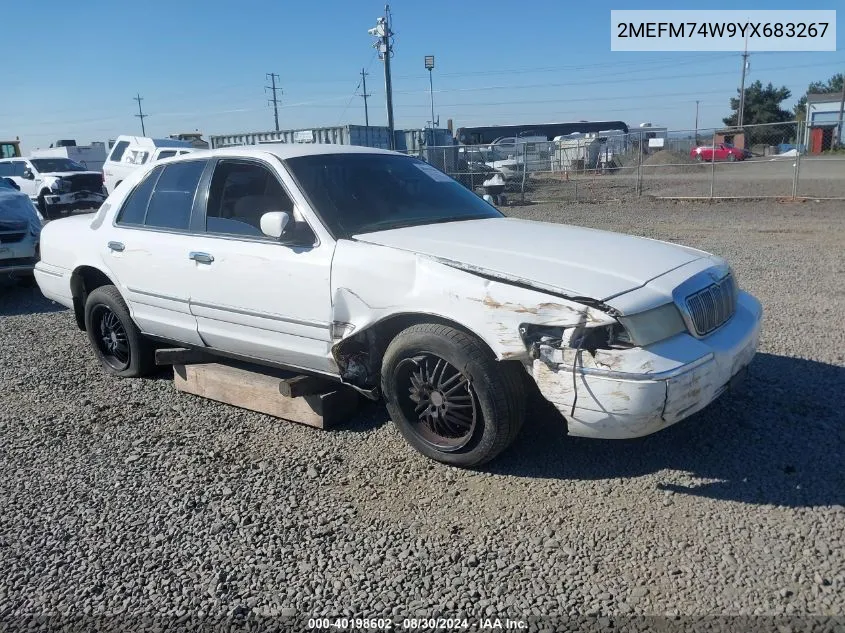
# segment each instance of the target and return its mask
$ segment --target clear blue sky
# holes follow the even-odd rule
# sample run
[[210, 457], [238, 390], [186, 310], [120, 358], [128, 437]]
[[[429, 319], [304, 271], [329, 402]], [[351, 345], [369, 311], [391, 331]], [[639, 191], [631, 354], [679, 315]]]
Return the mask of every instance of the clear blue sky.
[[[111, 138], [122, 133], [141, 133], [134, 95], [142, 95], [148, 135], [158, 136], [198, 128], [205, 134], [273, 129], [273, 114], [264, 93], [265, 73], [277, 72], [284, 92], [279, 116], [282, 129], [364, 123], [363, 100], [354, 95], [362, 66], [369, 70], [370, 124], [385, 124], [383, 72], [367, 33], [383, 10], [383, 0], [332, 0], [289, 2], [278, 0], [205, 0], [143, 0], [134, 2], [41, 0], [35, 12], [29, 2], [5, 2], [3, 9], [3, 98], [0, 102], [0, 138], [20, 136], [25, 150], [48, 145], [59, 138], [74, 138], [80, 143]], [[652, 1], [647, 3], [475, 0], [396, 0], [391, 4], [396, 35], [393, 63], [396, 127], [423, 127], [430, 116], [426, 54], [435, 54], [435, 108], [444, 126], [448, 117], [459, 125], [610, 119], [688, 129], [694, 126], [695, 100], [700, 100], [700, 127], [719, 125], [738, 86], [742, 60], [737, 53], [623, 53], [610, 51], [610, 8], [696, 8], [693, 2]], [[752, 55], [749, 79], [786, 85], [793, 93], [790, 105], [805, 91], [808, 83], [845, 71], [845, 54], [840, 43], [835, 53], [762, 53]], [[741, 8], [795, 9], [795, 1], [747, 0]], [[706, 9], [738, 8], [735, 1], [709, 0]], [[843, 9], [839, 2], [830, 1], [801, 8]], [[845, 30], [841, 15], [837, 30]]]

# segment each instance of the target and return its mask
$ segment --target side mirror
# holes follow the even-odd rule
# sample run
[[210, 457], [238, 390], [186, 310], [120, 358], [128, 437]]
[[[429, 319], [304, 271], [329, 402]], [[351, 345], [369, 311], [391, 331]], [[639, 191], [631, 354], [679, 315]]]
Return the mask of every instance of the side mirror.
[[290, 215], [286, 212], [279, 211], [275, 212], [269, 212], [262, 215], [260, 219], [260, 226], [263, 233], [268, 236], [277, 239], [281, 237], [290, 221]]
[[32, 180], [34, 179], [34, 175], [32, 171], [28, 168], [26, 168], [23, 173], [23, 178], [28, 180]]

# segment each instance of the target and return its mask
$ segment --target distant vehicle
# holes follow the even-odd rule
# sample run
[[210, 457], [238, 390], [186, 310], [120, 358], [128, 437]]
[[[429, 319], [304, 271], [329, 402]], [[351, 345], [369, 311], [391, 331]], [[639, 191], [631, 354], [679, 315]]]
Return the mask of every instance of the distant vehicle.
[[190, 142], [193, 147], [197, 149], [209, 149], [209, 142], [202, 139], [202, 133], [197, 131], [193, 132], [179, 133], [169, 135], [170, 139], [187, 141]]
[[746, 150], [740, 149], [726, 143], [719, 143], [714, 145], [702, 145], [694, 147], [690, 150], [690, 157], [695, 160], [700, 162], [705, 161], [727, 161], [732, 162], [744, 160], [751, 155], [750, 151], [746, 156]]
[[21, 192], [19, 186], [9, 178], [0, 177], [0, 274], [32, 280], [32, 273], [38, 258], [39, 242], [43, 219], [27, 195]]
[[39, 211], [47, 220], [59, 213], [66, 213], [79, 209], [99, 208], [106, 196], [103, 184], [103, 176], [101, 172], [88, 170], [80, 164], [66, 158], [40, 158], [27, 157], [0, 160], [0, 177], [8, 177], [16, 183], [22, 192], [28, 195], [33, 202], [37, 204]]
[[5, 158], [13, 158], [21, 156], [20, 145], [20, 140], [15, 140], [13, 141], [0, 141], [0, 159]]
[[119, 136], [116, 140], [106, 161], [103, 168], [104, 180], [106, 190], [109, 194], [130, 174], [140, 166], [166, 158], [195, 151], [190, 141], [171, 139], [156, 139], [147, 137], [125, 136]]
[[524, 171], [548, 171], [550, 167], [550, 144], [547, 137], [541, 136], [529, 136], [525, 137], [503, 137], [495, 140], [489, 145], [487, 165], [503, 173], [505, 179], [521, 178]]
[[89, 145], [78, 145], [72, 140], [59, 140], [53, 147], [31, 151], [30, 156], [34, 158], [65, 158], [80, 164], [86, 169], [92, 171], [102, 171], [107, 154], [105, 144], [101, 142], [93, 142]]
[[199, 349], [207, 354], [319, 376], [344, 383], [375, 400], [383, 397], [393, 422], [408, 442], [427, 457], [457, 466], [475, 466], [492, 459], [514, 441], [526, 416], [525, 399], [534, 389], [563, 415], [561, 431], [570, 435], [624, 440], [657, 432], [700, 411], [742, 379], [757, 349], [762, 313], [760, 301], [739, 289], [729, 264], [720, 257], [677, 244], [567, 225], [509, 218], [429, 163], [403, 154], [355, 146], [292, 143], [213, 150], [174, 158], [136, 170], [92, 219], [79, 216], [52, 221], [44, 228], [35, 276], [43, 295], [73, 310], [76, 326], [86, 331], [95, 356], [109, 375], [134, 378], [154, 371], [157, 343]]

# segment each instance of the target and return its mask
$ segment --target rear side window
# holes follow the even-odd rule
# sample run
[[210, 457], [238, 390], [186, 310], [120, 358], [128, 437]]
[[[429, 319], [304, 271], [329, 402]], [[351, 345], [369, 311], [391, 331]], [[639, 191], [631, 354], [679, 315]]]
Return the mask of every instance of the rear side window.
[[161, 151], [158, 155], [158, 160], [159, 160], [175, 156], [177, 151], [173, 150], [164, 150], [166, 151]]
[[120, 162], [122, 156], [129, 144], [128, 141], [120, 141], [113, 148], [108, 160], [114, 162]]
[[150, 227], [178, 230], [188, 230], [190, 222], [191, 212], [196, 191], [200, 178], [206, 165], [206, 161], [200, 160], [172, 164], [165, 166], [150, 199], [144, 224]]
[[0, 163], [0, 177], [4, 177], [4, 176], [8, 177], [12, 176], [12, 165], [9, 161], [5, 163]]
[[158, 167], [151, 172], [129, 195], [122, 208], [115, 223], [121, 225], [143, 225], [150, 198], [154, 187], [158, 179], [161, 174], [162, 168]]

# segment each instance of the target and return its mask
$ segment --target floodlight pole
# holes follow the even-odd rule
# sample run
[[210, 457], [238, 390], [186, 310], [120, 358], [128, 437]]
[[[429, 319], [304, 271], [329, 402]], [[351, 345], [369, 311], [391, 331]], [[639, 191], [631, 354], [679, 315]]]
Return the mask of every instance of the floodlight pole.
[[433, 98], [433, 76], [432, 72], [434, 67], [434, 56], [425, 56], [425, 67], [429, 70], [430, 90], [431, 114], [431, 128], [434, 129], [435, 127], [434, 101]]

